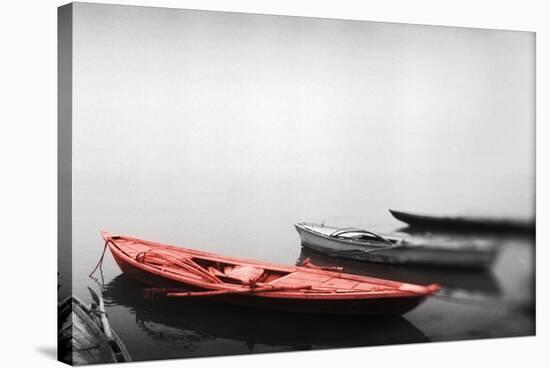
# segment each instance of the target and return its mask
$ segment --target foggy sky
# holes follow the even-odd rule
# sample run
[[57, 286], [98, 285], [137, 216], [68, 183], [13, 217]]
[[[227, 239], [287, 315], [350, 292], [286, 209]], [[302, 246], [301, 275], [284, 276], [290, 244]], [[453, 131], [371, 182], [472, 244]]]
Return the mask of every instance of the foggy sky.
[[289, 17], [76, 3], [74, 24], [73, 197], [77, 202], [102, 193], [115, 199], [119, 194], [109, 192], [109, 184], [93, 190], [86, 187], [92, 178], [103, 178], [108, 183], [126, 185], [133, 200], [169, 203], [175, 198], [155, 192], [180, 192], [177, 197], [211, 193], [211, 198], [228, 195], [268, 202], [305, 201], [309, 209], [325, 197], [364, 201], [365, 207], [387, 208], [395, 205], [419, 210], [462, 211], [527, 215], [534, 213], [534, 58], [535, 38], [534, 33]]

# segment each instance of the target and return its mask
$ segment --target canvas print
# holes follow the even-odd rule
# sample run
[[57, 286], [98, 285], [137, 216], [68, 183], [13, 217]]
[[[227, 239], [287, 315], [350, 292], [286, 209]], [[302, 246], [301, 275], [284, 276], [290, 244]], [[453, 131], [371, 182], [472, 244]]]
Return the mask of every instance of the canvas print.
[[73, 3], [58, 8], [58, 236], [58, 360], [75, 365], [352, 347], [535, 335], [535, 34], [530, 32], [97, 4]]

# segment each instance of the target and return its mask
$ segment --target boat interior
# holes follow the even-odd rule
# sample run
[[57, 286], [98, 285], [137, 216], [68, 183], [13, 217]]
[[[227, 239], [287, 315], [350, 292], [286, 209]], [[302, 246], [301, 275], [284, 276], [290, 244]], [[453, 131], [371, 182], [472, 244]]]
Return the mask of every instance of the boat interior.
[[321, 235], [348, 240], [353, 240], [358, 242], [373, 243], [371, 242], [379, 243], [394, 244], [398, 243], [401, 239], [389, 236], [381, 235], [374, 232], [351, 227], [345, 228], [339, 228], [315, 224], [301, 223], [300, 226], [307, 230], [321, 234]]
[[[343, 292], [386, 291], [398, 289], [401, 284], [385, 280], [373, 279], [361, 276], [347, 275], [331, 272], [318, 272], [306, 270], [302, 268], [285, 268], [263, 263], [253, 264], [230, 259], [225, 259], [180, 248], [169, 246], [147, 244], [131, 239], [120, 238], [115, 240], [117, 248], [137, 261], [156, 268], [162, 271], [222, 286], [263, 286], [267, 284], [279, 288], [294, 288], [300, 285], [309, 285], [311, 290], [321, 292]], [[305, 263], [305, 267], [309, 267], [318, 270], [322, 267]]]

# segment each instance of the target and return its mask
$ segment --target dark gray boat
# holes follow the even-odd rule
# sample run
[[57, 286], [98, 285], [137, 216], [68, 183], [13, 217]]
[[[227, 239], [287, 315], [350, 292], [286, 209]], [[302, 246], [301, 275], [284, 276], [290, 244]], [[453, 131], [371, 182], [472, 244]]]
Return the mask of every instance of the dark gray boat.
[[131, 361], [130, 356], [124, 345], [115, 332], [110, 327], [103, 305], [103, 299], [90, 289], [95, 302], [89, 306], [75, 296], [68, 297], [58, 306], [58, 360], [71, 365], [80, 365], [125, 362]]
[[439, 229], [467, 231], [516, 232], [535, 232], [535, 220], [529, 220], [510, 219], [500, 218], [481, 217], [463, 216], [440, 216], [417, 214], [393, 210], [389, 210], [393, 217], [415, 228], [430, 229]]
[[432, 266], [479, 268], [488, 267], [494, 260], [498, 251], [498, 247], [494, 242], [478, 239], [469, 239], [465, 240], [411, 237], [407, 238], [378, 234], [371, 231], [355, 228], [341, 228], [319, 224], [302, 222], [294, 225], [298, 232], [303, 246], [334, 257], [339, 257], [372, 262], [406, 264], [418, 264]]

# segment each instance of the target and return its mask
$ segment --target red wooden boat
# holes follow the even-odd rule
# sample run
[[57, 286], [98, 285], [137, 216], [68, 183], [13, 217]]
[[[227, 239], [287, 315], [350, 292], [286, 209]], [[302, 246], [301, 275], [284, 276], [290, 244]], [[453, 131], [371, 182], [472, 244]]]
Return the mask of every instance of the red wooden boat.
[[337, 268], [322, 268], [307, 262], [303, 266], [285, 266], [218, 255], [190, 249], [172, 246], [126, 236], [115, 236], [102, 231], [103, 237], [120, 269], [127, 275], [149, 286], [163, 289], [147, 289], [150, 296], [159, 294], [171, 298], [203, 297], [216, 301], [246, 306], [294, 312], [347, 315], [398, 315], [408, 312], [419, 304], [428, 296], [439, 290], [439, 285], [435, 284], [424, 286], [343, 273]]

